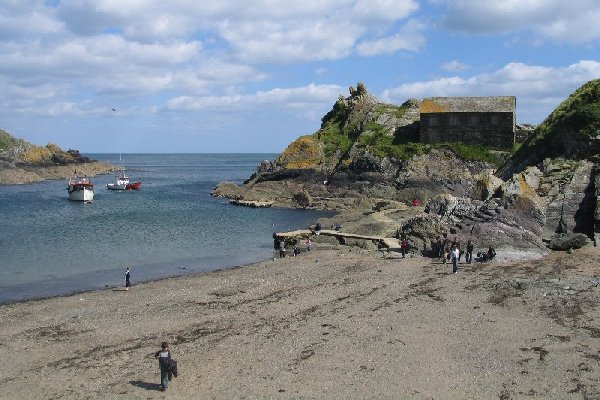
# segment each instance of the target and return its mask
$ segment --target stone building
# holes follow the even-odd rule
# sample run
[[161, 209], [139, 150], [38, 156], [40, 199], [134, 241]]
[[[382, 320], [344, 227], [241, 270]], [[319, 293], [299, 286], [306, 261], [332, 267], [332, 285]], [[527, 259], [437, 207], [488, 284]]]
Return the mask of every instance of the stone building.
[[506, 149], [512, 147], [515, 142], [516, 100], [515, 96], [499, 96], [495, 97], [439, 97], [423, 99], [420, 109], [420, 141], [424, 143], [453, 142], [458, 141], [469, 144], [476, 144]]

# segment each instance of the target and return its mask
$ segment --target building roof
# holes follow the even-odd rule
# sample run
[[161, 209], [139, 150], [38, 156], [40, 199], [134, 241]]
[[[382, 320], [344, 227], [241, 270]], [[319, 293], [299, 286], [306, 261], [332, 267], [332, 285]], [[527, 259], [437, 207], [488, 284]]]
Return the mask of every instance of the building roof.
[[422, 101], [420, 111], [422, 113], [438, 113], [453, 112], [457, 113], [464, 112], [515, 112], [516, 106], [516, 97], [512, 96], [491, 96], [487, 97], [439, 97], [427, 98]]

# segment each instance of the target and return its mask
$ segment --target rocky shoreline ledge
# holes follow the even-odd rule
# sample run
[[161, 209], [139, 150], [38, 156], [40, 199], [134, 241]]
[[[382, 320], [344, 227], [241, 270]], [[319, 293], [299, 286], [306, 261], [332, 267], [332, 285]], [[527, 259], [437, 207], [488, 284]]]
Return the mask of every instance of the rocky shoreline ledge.
[[[600, 397], [600, 321], [597, 317], [600, 300], [600, 252], [595, 248], [578, 249], [572, 254], [553, 252], [542, 260], [503, 263], [462, 265], [458, 275], [450, 274], [450, 265], [417, 256], [404, 259], [383, 259], [371, 251], [347, 248], [329, 249], [320, 245], [310, 253], [199, 275], [173, 278], [136, 285], [128, 291], [118, 288], [0, 306], [0, 361], [11, 368], [0, 368], [1, 390], [5, 398], [143, 398], [147, 399], [248, 398], [488, 398], [592, 399]], [[159, 369], [153, 355], [161, 341], [169, 341], [180, 370], [166, 394], [159, 391]]]
[[77, 175], [84, 175], [88, 177], [92, 177], [109, 173], [115, 170], [114, 166], [105, 162], [93, 161], [93, 162], [73, 164], [36, 167], [0, 167], [0, 185], [27, 184], [48, 180], [67, 179]]

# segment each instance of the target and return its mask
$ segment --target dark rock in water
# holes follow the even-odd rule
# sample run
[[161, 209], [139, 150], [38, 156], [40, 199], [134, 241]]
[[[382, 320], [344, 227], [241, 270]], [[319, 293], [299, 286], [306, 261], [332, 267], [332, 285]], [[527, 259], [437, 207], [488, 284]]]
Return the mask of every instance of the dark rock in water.
[[556, 235], [551, 241], [548, 247], [553, 250], [566, 251], [570, 249], [578, 249], [586, 246], [591, 245], [591, 240], [585, 235], [581, 233], [567, 233], [562, 235]]

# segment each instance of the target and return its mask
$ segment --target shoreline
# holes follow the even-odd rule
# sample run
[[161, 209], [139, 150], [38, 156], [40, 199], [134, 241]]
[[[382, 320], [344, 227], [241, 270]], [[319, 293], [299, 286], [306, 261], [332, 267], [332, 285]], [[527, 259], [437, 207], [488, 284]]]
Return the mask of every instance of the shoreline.
[[[461, 265], [458, 275], [450, 274], [451, 266], [420, 257], [383, 259], [371, 251], [350, 248], [316, 249], [309, 253], [199, 274], [173, 277], [136, 285], [128, 291], [112, 287], [74, 295], [0, 305], [0, 333], [1, 361], [12, 366], [0, 371], [3, 393], [9, 398], [199, 398], [497, 398], [531, 397], [557, 399], [594, 398], [600, 394], [600, 321], [594, 318], [600, 306], [600, 251], [595, 248], [578, 249], [572, 254], [553, 252], [542, 259], [503, 263]], [[173, 355], [179, 362], [180, 375], [173, 380], [167, 393], [158, 392], [158, 365], [152, 354], [163, 340], [170, 342]]]
[[[261, 260], [227, 266], [221, 266], [214, 269], [203, 271], [193, 271], [185, 273], [135, 281], [134, 287], [138, 285], [153, 283], [183, 277], [197, 277], [202, 275], [225, 270], [231, 270], [244, 268], [271, 261], [278, 258], [269, 257]], [[75, 289], [69, 292], [48, 295], [36, 296], [21, 299], [9, 300], [0, 300], [0, 306], [29, 302], [30, 301], [42, 301], [55, 298], [63, 297], [67, 297], [94, 292], [108, 290], [114, 290], [124, 286], [124, 284], [107, 284], [102, 287], [98, 287], [85, 289]], [[513, 262], [538, 260], [546, 257], [535, 252], [525, 251], [516, 251], [507, 256], [499, 255], [492, 264], [510, 263]], [[320, 248], [313, 245], [313, 251], [335, 250], [342, 251], [357, 251], [372, 252], [375, 256], [380, 250], [364, 250], [350, 246], [341, 245], [333, 246], [325, 245]], [[437, 262], [436, 258], [422, 256], [412, 253], [410, 257], [414, 258], [417, 257], [430, 262]], [[388, 256], [388, 259], [399, 259], [399, 252], [393, 251], [392, 256]], [[474, 265], [484, 265], [480, 263], [474, 263]], [[273, 249], [274, 257], [277, 250]], [[295, 258], [294, 256], [288, 255], [287, 257]], [[134, 269], [144, 268], [139, 266]], [[301, 256], [307, 252], [304, 252]]]
[[23, 168], [19, 167], [11, 168], [0, 168], [0, 185], [20, 185], [31, 184], [51, 180], [58, 180], [67, 179], [79, 174], [83, 174], [89, 177], [108, 174], [115, 171], [116, 167], [103, 161], [93, 161], [89, 163], [36, 167], [31, 167]]
[[[48, 295], [36, 296], [21, 299], [7, 300], [0, 300], [0, 306], [37, 301], [42, 301], [57, 298], [74, 296], [83, 294], [108, 290], [114, 290], [124, 286], [124, 277], [123, 280], [123, 284], [107, 284], [102, 287], [98, 287], [85, 289], [75, 289], [68, 292]], [[136, 280], [132, 287], [140, 285], [158, 282], [183, 277], [195, 277], [224, 270], [243, 268], [271, 260], [271, 257], [266, 259], [228, 266], [223, 266], [204, 271], [193, 271], [176, 274], [177, 275], [162, 276], [155, 278]], [[136, 267], [136, 269], [145, 267]]]

